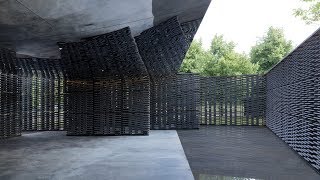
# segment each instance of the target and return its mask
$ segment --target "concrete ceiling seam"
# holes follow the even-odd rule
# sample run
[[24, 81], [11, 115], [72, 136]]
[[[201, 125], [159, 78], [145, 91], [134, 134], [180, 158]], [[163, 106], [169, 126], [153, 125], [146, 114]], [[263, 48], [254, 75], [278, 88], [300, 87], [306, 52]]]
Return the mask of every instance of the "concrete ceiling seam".
[[15, 0], [15, 1], [23, 6], [29, 11], [40, 18], [41, 19], [53, 28], [53, 25], [51, 24], [43, 18], [38, 14], [34, 12], [31, 8], [28, 7], [24, 4], [18, 0]]

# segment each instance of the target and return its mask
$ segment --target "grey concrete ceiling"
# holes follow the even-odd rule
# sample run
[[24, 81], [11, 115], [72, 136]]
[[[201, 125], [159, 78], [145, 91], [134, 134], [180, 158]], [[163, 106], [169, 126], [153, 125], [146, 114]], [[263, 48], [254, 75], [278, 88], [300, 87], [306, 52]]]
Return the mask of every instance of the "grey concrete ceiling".
[[134, 35], [138, 34], [142, 31], [171, 17], [177, 15], [182, 22], [202, 18], [207, 10], [211, 0], [0, 0], [0, 46], [13, 49], [19, 54], [28, 55], [38, 57], [59, 57], [59, 51], [56, 42], [76, 41], [82, 38], [95, 35], [110, 32], [130, 25], [130, 27]]

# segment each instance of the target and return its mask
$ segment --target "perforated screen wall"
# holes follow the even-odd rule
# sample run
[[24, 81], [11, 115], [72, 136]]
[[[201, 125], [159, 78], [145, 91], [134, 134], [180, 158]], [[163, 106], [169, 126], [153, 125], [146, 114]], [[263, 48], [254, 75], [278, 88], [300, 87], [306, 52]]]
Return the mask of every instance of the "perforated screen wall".
[[201, 111], [200, 121], [202, 125], [265, 125], [265, 77], [258, 75], [241, 75], [243, 76], [225, 77], [201, 77], [201, 104], [200, 113]]
[[190, 44], [200, 24], [198, 20], [184, 23], [180, 25], [177, 17], [173, 17], [164, 22], [145, 31], [135, 38], [139, 49], [140, 54], [148, 71], [151, 80], [150, 93], [151, 97], [150, 102], [151, 129], [193, 129], [199, 127], [199, 77], [191, 74], [177, 74], [183, 60]]
[[314, 167], [318, 170], [320, 170], [320, 90], [320, 30], [319, 30], [314, 34], [289, 55], [269, 72], [267, 74], [267, 97], [266, 118], [267, 126], [277, 135], [281, 138], [291, 147], [296, 151]]
[[199, 109], [200, 105], [200, 83], [198, 75], [188, 74], [178, 74], [178, 75], [170, 77], [163, 78], [158, 81], [152, 81], [150, 91], [151, 89], [151, 129], [194, 129], [199, 128], [199, 117], [200, 113]]
[[65, 71], [67, 75], [67, 101], [68, 135], [145, 135], [149, 133], [150, 119], [150, 82], [148, 73], [140, 56], [134, 39], [129, 28], [125, 28], [113, 32], [93, 37], [87, 38], [80, 42], [60, 44]]
[[16, 61], [15, 52], [5, 49], [0, 49], [0, 139], [5, 138], [17, 136], [21, 135], [21, 123], [20, 119], [21, 113], [20, 109], [21, 107], [21, 80], [18, 75], [17, 70], [17, 66]]
[[22, 130], [27, 131], [44, 130], [48, 131], [53, 130], [64, 130], [65, 125], [64, 116], [64, 77], [59, 60], [53, 59], [24, 58], [23, 58], [19, 58], [18, 61], [19, 73], [21, 80], [21, 84], [22, 88], [21, 91], [22, 101], [21, 112]]
[[141, 35], [135, 37], [140, 54], [149, 74], [152, 81], [162, 77], [172, 76], [176, 75], [184, 58], [189, 46], [189, 43], [181, 28], [180, 24], [176, 16], [170, 19], [141, 33]]

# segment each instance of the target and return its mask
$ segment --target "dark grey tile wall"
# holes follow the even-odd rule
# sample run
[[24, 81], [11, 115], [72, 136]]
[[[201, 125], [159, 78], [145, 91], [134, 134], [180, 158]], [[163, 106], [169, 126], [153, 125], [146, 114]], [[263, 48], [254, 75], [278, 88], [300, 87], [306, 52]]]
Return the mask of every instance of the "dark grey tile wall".
[[129, 28], [125, 28], [113, 32], [93, 37], [85, 38], [82, 42], [70, 43], [60, 43], [62, 58], [68, 79], [67, 82], [67, 114], [68, 124], [67, 135], [147, 135], [149, 131], [150, 121], [150, 80], [145, 66], [140, 56], [134, 39]]
[[200, 88], [201, 92], [201, 106], [200, 110], [201, 114], [200, 121], [202, 125], [265, 125], [265, 88], [265, 77], [260, 75], [240, 75], [242, 76], [218, 77], [201, 77], [201, 84]]
[[157, 81], [152, 81], [150, 91], [151, 89], [151, 108], [150, 112], [151, 118], [151, 129], [195, 129], [199, 128], [199, 117], [200, 113], [199, 109], [200, 105], [200, 83], [199, 76], [191, 74], [180, 74], [170, 77], [162, 78]]
[[21, 113], [20, 109], [21, 105], [21, 80], [18, 75], [16, 57], [15, 52], [5, 49], [0, 49], [0, 139], [5, 138], [19, 136], [21, 135], [21, 123], [20, 119]]
[[314, 167], [319, 171], [320, 169], [320, 85], [320, 29], [309, 38], [277, 65], [267, 73], [266, 77], [267, 83], [267, 91], [266, 122], [268, 127]]
[[191, 74], [178, 74], [178, 71], [193, 38], [200, 24], [199, 20], [188, 22], [180, 25], [177, 17], [173, 17], [164, 22], [145, 31], [135, 38], [139, 49], [139, 52], [150, 76], [151, 84], [150, 88], [151, 98], [150, 105], [151, 129], [190, 129], [199, 128], [199, 77]]
[[173, 17], [162, 23], [147, 30], [143, 32], [139, 36], [135, 37], [140, 54], [150, 76], [151, 80], [163, 77], [172, 76], [176, 75], [178, 71], [188, 49], [189, 45], [188, 41], [182, 30], [179, 22], [177, 17]]
[[193, 39], [196, 34], [197, 31], [200, 26], [202, 19], [197, 19], [199, 20], [188, 21], [190, 22], [181, 23], [181, 27], [188, 42], [190, 44], [192, 43]]

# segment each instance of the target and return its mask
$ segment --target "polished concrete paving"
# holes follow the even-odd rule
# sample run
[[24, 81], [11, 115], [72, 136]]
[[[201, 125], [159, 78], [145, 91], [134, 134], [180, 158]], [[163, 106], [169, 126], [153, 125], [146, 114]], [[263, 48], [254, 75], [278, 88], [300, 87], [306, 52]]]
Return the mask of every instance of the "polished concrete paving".
[[179, 136], [186, 155], [195, 178], [201, 180], [235, 180], [246, 179], [285, 180], [319, 180], [320, 176], [300, 157], [281, 140], [268, 129], [264, 127], [232, 127], [220, 126], [218, 127], [210, 126], [208, 127], [201, 127], [200, 130], [182, 131], [178, 131]]
[[53, 179], [82, 180], [97, 180], [101, 179], [106, 180], [116, 179], [157, 180], [192, 180], [193, 176], [176, 131], [151, 131], [149, 136], [125, 136], [119, 137], [115, 136], [111, 137], [100, 136], [96, 137], [85, 137], [65, 136], [65, 132], [46, 132], [28, 133], [20, 137], [9, 139], [4, 141], [0, 141], [0, 179], [3, 180], [11, 179], [16, 180]]
[[202, 180], [245, 180], [249, 179], [282, 180], [319, 180], [320, 176], [301, 158], [282, 141], [272, 133], [269, 129], [260, 127], [210, 127], [200, 127], [200, 130], [186, 130], [172, 131], [151, 131], [149, 136], [115, 136], [109, 137], [103, 136], [93, 137], [65, 136], [65, 132], [46, 132], [24, 133], [23, 136], [0, 141], [0, 180], [64, 179], [71, 180], [127, 179], [146, 180], [181, 180], [195, 179]]

